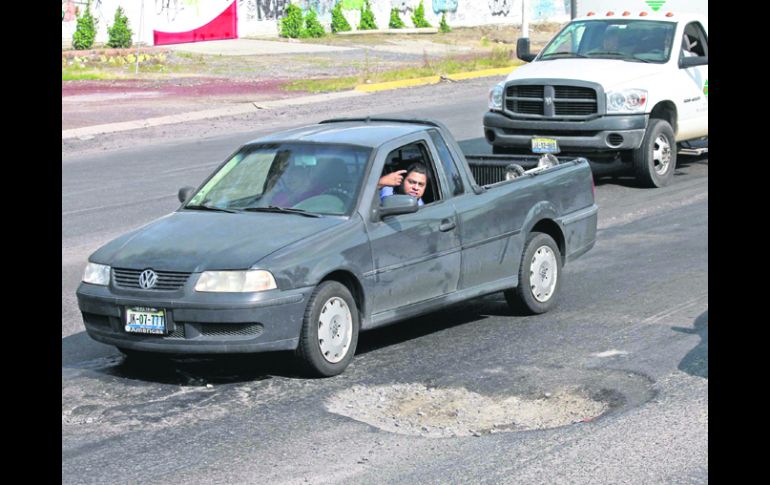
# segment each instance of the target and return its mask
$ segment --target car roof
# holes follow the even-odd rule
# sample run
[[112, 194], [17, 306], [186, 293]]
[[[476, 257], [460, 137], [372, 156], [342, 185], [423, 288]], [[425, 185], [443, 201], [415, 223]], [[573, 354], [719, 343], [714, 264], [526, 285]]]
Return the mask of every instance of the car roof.
[[383, 119], [363, 118], [361, 119], [339, 119], [322, 121], [318, 124], [311, 125], [279, 132], [255, 139], [247, 144], [253, 144], [296, 141], [316, 143], [360, 145], [373, 148], [403, 136], [422, 131], [436, 125], [429, 120], [403, 119]]

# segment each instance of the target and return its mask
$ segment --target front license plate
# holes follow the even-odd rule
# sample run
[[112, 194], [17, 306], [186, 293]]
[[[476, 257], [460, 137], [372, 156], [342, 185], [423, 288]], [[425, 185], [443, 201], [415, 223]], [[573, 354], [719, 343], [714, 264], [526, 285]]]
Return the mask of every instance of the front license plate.
[[559, 153], [560, 151], [557, 140], [549, 138], [536, 137], [531, 139], [532, 153]]
[[125, 331], [132, 333], [155, 334], [166, 334], [166, 318], [165, 311], [161, 309], [142, 307], [126, 308], [126, 314]]

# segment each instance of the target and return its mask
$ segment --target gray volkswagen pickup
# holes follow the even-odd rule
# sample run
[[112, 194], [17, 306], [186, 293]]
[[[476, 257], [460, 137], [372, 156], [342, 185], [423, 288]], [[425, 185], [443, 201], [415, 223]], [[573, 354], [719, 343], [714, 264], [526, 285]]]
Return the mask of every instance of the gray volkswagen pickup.
[[[351, 118], [335, 119], [262, 137], [242, 146], [198, 186], [179, 189], [179, 209], [109, 242], [90, 256], [76, 295], [87, 333], [97, 341], [110, 344], [135, 359], [158, 352], [177, 355], [235, 353], [292, 350], [311, 376], [331, 376], [343, 372], [354, 356], [360, 332], [424, 314], [461, 301], [501, 291], [510, 305], [530, 313], [544, 313], [556, 304], [565, 265], [594, 247], [598, 214], [591, 171], [586, 159], [559, 160], [551, 154], [533, 158], [500, 155], [466, 156], [443, 123], [427, 119]], [[395, 172], [403, 174], [417, 162], [424, 166], [420, 199], [396, 189], [383, 196], [379, 178]], [[527, 161], [535, 167], [524, 170]]]

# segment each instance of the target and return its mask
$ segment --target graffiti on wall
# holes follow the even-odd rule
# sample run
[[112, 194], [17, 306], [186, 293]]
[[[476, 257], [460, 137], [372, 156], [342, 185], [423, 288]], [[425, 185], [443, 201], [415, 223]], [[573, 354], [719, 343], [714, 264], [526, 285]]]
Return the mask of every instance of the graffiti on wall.
[[78, 8], [73, 0], [69, 0], [65, 1], [62, 1], [62, 22], [70, 22], [75, 20], [78, 12]]
[[176, 20], [177, 16], [184, 12], [186, 1], [184, 0], [155, 0], [156, 14], [158, 16], [165, 16], [167, 22], [172, 22]]
[[432, 4], [433, 12], [437, 15], [441, 13], [451, 12], [453, 13], [457, 11], [458, 5], [458, 0], [432, 0]]
[[512, 0], [488, 0], [488, 5], [490, 11], [493, 16], [508, 16], [511, 6]]
[[331, 15], [331, 12], [334, 7], [336, 3], [336, 0], [300, 0], [298, 4], [302, 9], [304, 11], [314, 11], [319, 18], [324, 18]]
[[257, 4], [256, 0], [238, 0], [238, 12], [239, 18], [244, 19], [247, 21], [252, 21], [257, 19]]
[[391, 7], [397, 9], [400, 15], [404, 16], [411, 15], [414, 11], [415, 7], [410, 4], [413, 3], [408, 0], [391, 0]]
[[256, 0], [256, 16], [257, 20], [274, 20], [283, 16], [287, 7], [291, 0]]
[[530, 11], [533, 19], [538, 20], [547, 19], [557, 15], [557, 11], [555, 3], [551, 0], [532, 0], [531, 9]]

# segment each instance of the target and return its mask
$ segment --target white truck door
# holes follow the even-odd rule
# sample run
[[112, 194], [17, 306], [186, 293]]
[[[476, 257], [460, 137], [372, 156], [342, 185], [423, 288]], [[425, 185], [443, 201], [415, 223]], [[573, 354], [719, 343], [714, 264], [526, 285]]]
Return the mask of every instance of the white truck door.
[[[702, 65], [688, 68], [679, 68], [678, 83], [679, 87], [678, 92], [680, 96], [679, 105], [679, 124], [676, 137], [677, 141], [685, 140], [708, 136], [708, 65]], [[708, 57], [708, 40], [706, 32], [698, 22], [690, 22], [685, 28], [681, 40], [681, 48], [677, 62], [685, 57], [703, 56]]]

